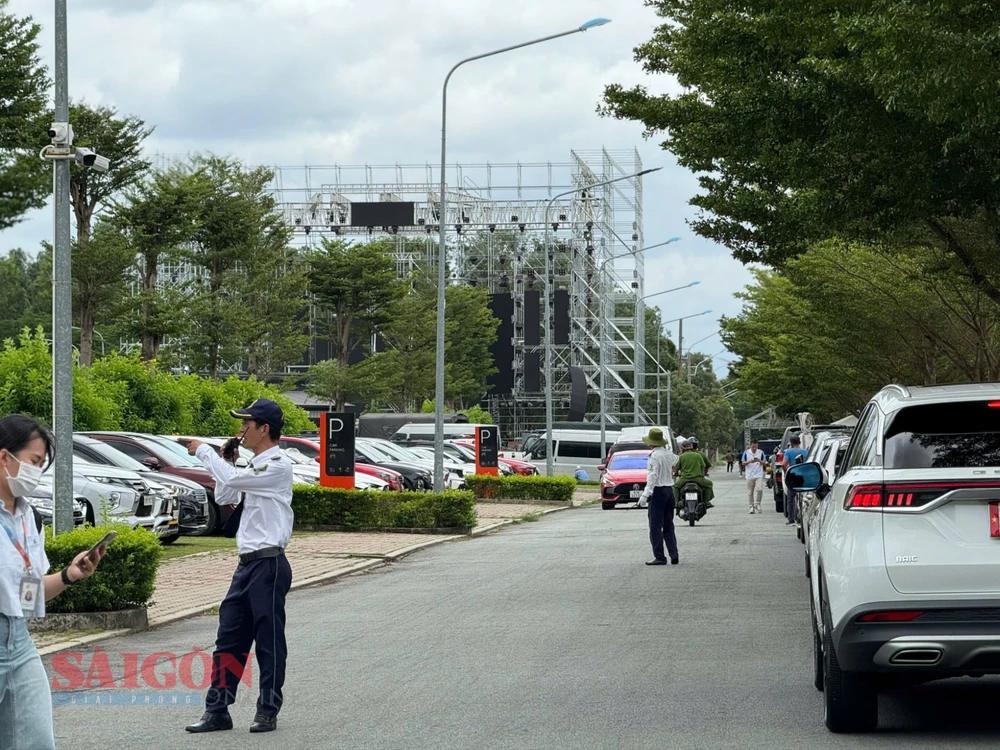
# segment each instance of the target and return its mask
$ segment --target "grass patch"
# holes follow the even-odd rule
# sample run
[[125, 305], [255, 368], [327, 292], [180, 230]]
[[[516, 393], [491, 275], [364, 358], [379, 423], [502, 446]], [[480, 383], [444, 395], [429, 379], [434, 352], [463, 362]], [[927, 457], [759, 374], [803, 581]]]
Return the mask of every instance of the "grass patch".
[[587, 487], [600, 488], [600, 480], [587, 480], [585, 481], [578, 481], [577, 484], [578, 487]]
[[199, 553], [221, 550], [236, 550], [236, 538], [227, 538], [219, 536], [208, 536], [202, 537], [182, 536], [173, 544], [163, 546], [161, 560], [172, 559]]
[[535, 522], [541, 519], [544, 514], [539, 512], [529, 513], [521, 516], [519, 520], [523, 522]]

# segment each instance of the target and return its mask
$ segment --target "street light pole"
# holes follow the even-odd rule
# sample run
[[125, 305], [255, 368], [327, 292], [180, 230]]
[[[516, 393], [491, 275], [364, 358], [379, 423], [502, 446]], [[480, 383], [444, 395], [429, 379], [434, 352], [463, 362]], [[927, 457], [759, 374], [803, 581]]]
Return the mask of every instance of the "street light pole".
[[[53, 216], [54, 226], [53, 249], [53, 307], [52, 381], [53, 431], [57, 449], [54, 456], [53, 517], [53, 534], [73, 530], [73, 467], [72, 454], [73, 400], [72, 364], [73, 354], [72, 331], [72, 297], [70, 164], [67, 159], [53, 160]], [[67, 0], [55, 0], [55, 17], [54, 116], [57, 123], [69, 123]]]
[[[553, 469], [552, 440], [553, 419], [552, 386], [552, 328], [551, 313], [552, 303], [549, 218], [553, 204], [558, 199], [581, 191], [587, 191], [622, 181], [639, 177], [658, 171], [663, 167], [656, 167], [631, 174], [590, 184], [584, 187], [562, 192], [553, 196], [547, 203], [543, 215], [543, 221], [545, 225], [545, 328], [545, 359], [544, 363], [546, 426], [546, 475], [552, 477]], [[601, 367], [601, 405], [602, 423], [601, 436], [603, 453], [604, 429], [604, 368]], [[603, 329], [605, 315], [600, 315]], [[602, 334], [601, 347], [605, 345]]]
[[[599, 329], [600, 342], [599, 347], [599, 363], [600, 411], [600, 430], [601, 452], [605, 454], [606, 428], [606, 403], [605, 399], [606, 385], [605, 349], [607, 345], [606, 317], [603, 312], [599, 317], [600, 322]], [[680, 240], [680, 237], [672, 237], [666, 241], [645, 247], [640, 250], [621, 253], [604, 259], [599, 266], [598, 278], [603, 281], [606, 264], [617, 259], [671, 244]], [[679, 289], [695, 285], [701, 282], [694, 282]], [[647, 295], [643, 300], [656, 295]]]
[[444, 488], [444, 426], [445, 372], [445, 303], [446, 265], [447, 257], [445, 239], [447, 216], [446, 173], [446, 137], [447, 87], [451, 77], [458, 68], [466, 63], [581, 32], [610, 23], [609, 19], [597, 18], [571, 30], [495, 50], [461, 60], [451, 68], [444, 81], [442, 92], [441, 160], [440, 169], [438, 275], [435, 384], [434, 492], [441, 492]]

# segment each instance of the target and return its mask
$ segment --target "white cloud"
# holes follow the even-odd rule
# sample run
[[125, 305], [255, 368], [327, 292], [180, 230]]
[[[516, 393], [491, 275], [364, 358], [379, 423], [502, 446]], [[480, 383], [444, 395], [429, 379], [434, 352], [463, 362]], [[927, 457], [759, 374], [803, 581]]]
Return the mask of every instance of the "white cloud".
[[[599, 118], [594, 111], [606, 83], [647, 84], [652, 91], [678, 91], [675, 80], [646, 77], [633, 59], [633, 48], [649, 38], [658, 19], [641, 1], [578, 0], [573, 3], [541, 3], [536, 0], [92, 0], [69, 4], [71, 96], [139, 115], [157, 127], [150, 149], [177, 155], [207, 150], [265, 164], [352, 164], [435, 163], [439, 155], [441, 83], [449, 67], [464, 57], [567, 29], [594, 17], [611, 16], [610, 25], [466, 65], [455, 74], [449, 88], [449, 162], [567, 162], [570, 149], [638, 148], [645, 165], [665, 168], [645, 181], [645, 237], [648, 245], [679, 235], [684, 241], [650, 254], [647, 264], [647, 294], [698, 278], [701, 286], [652, 300], [671, 319], [694, 305], [732, 316], [740, 307], [731, 296], [749, 281], [749, 273], [723, 248], [695, 236], [685, 224], [695, 213], [688, 203], [698, 183], [653, 141], [642, 141], [642, 125]], [[0, 237], [0, 252], [16, 245], [31, 249], [51, 235], [50, 212], [42, 211]], [[9, 10], [20, 15], [33, 14], [43, 26], [43, 60], [52, 57], [52, 7], [37, 0], [10, 0]], [[691, 342], [717, 328], [715, 314], [690, 321], [684, 337]]]

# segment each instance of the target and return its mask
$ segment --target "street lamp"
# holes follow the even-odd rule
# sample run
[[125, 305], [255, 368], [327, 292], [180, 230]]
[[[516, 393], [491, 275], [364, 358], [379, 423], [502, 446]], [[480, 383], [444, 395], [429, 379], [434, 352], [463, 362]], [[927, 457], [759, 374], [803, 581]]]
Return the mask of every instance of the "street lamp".
[[589, 21], [574, 29], [488, 52], [461, 60], [451, 68], [444, 81], [442, 92], [442, 123], [440, 179], [439, 215], [438, 282], [436, 349], [434, 472], [434, 492], [441, 492], [444, 488], [444, 441], [445, 347], [445, 310], [446, 258], [445, 235], [447, 221], [446, 170], [446, 134], [447, 88], [450, 79], [455, 70], [466, 63], [581, 32], [610, 23], [610, 19], [598, 18]]
[[545, 227], [545, 312], [545, 358], [544, 369], [545, 381], [546, 437], [546, 468], [547, 476], [552, 476], [553, 467], [552, 444], [553, 415], [552, 392], [552, 331], [551, 310], [552, 304], [549, 217], [554, 202], [559, 198], [573, 194], [579, 191], [588, 192], [596, 188], [616, 183], [624, 180], [633, 179], [659, 171], [663, 167], [657, 167], [640, 171], [636, 173], [590, 184], [584, 187], [562, 192], [553, 196], [547, 203], [542, 217]]

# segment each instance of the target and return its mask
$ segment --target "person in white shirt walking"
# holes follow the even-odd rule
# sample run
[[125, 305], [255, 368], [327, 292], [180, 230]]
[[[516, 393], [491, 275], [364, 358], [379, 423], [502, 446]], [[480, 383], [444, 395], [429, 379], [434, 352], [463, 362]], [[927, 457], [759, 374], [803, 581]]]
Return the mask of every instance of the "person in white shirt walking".
[[749, 449], [745, 450], [741, 458], [744, 468], [747, 485], [747, 494], [750, 507], [750, 514], [761, 513], [761, 504], [764, 486], [764, 477], [765, 455], [759, 448], [759, 442], [755, 439], [751, 441]]
[[648, 502], [648, 515], [650, 539], [654, 558], [646, 565], [667, 565], [664, 544], [672, 564], [679, 564], [679, 557], [674, 526], [675, 499], [673, 493], [673, 479], [671, 470], [678, 460], [677, 456], [670, 450], [661, 429], [652, 428], [642, 441], [654, 448], [648, 459], [647, 483], [640, 499]]
[[286, 671], [285, 601], [293, 575], [285, 554], [292, 532], [292, 464], [278, 447], [284, 420], [280, 405], [267, 399], [259, 399], [245, 409], [230, 413], [243, 423], [240, 439], [254, 454], [247, 469], [237, 468], [223, 458], [236, 461], [239, 439], [228, 442], [220, 459], [211, 447], [196, 440], [187, 446], [190, 453], [197, 456], [216, 480], [216, 502], [236, 506], [223, 531], [223, 536], [235, 536], [240, 559], [229, 590], [220, 607], [218, 636], [213, 661], [212, 683], [206, 697], [203, 719], [185, 728], [195, 733], [233, 729], [229, 711], [253, 645], [260, 668], [260, 690], [255, 719], [249, 728], [251, 733], [274, 731], [282, 700], [282, 689]]

